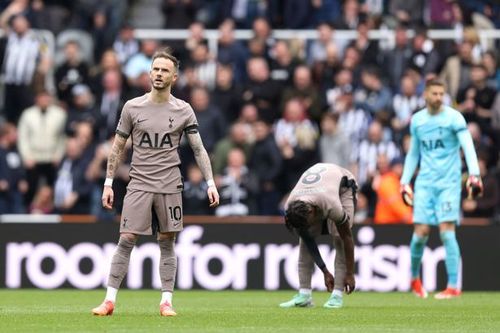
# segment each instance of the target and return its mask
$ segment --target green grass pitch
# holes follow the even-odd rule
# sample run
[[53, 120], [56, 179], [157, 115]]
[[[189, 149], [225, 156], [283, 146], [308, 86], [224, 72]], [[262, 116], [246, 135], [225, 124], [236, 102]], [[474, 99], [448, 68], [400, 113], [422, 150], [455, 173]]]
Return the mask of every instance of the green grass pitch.
[[212, 292], [206, 291], [177, 291], [174, 296], [174, 304], [179, 316], [171, 318], [161, 318], [158, 313], [159, 291], [120, 291], [114, 315], [110, 317], [93, 317], [89, 310], [100, 302], [104, 294], [103, 290], [84, 291], [68, 290], [45, 291], [39, 290], [0, 290], [0, 332], [193, 332], [419, 332], [500, 332], [500, 293], [479, 293], [467, 292], [459, 299], [440, 301], [432, 299], [421, 300], [408, 293], [374, 293], [358, 292], [344, 298], [344, 308], [335, 310], [323, 309], [322, 305], [329, 295], [325, 292], [314, 292], [315, 307], [309, 308], [280, 309], [277, 305], [293, 296], [293, 292], [237, 291]]

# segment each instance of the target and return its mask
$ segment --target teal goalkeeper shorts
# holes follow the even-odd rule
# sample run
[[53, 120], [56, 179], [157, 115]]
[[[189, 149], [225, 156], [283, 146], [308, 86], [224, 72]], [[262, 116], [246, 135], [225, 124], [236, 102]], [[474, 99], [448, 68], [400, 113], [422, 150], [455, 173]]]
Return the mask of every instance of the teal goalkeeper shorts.
[[440, 223], [445, 222], [454, 222], [458, 225], [460, 221], [461, 186], [436, 187], [426, 186], [416, 186], [414, 191], [413, 210], [413, 223], [426, 224], [436, 226]]

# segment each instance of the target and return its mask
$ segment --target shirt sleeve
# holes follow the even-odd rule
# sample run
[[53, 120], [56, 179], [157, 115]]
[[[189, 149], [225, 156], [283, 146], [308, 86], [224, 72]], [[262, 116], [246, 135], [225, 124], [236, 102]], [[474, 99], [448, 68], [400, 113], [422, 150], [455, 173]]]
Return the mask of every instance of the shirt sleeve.
[[129, 104], [127, 102], [123, 107], [123, 109], [117, 126], [116, 133], [125, 138], [129, 137], [131, 133], [133, 124], [132, 118], [130, 112]]
[[404, 167], [403, 172], [401, 179], [401, 184], [409, 184], [417, 167], [419, 160], [420, 156], [419, 141], [418, 136], [415, 129], [414, 122], [414, 118], [412, 118], [410, 125], [410, 132], [411, 136], [410, 147], [407, 155], [405, 159]]
[[188, 103], [187, 105], [187, 115], [188, 113], [187, 119], [185, 123], [185, 127], [184, 130], [188, 130], [193, 128], [197, 128], [198, 126], [198, 122], [195, 114], [193, 109], [192, 108]]
[[480, 175], [479, 169], [476, 152], [474, 146], [472, 138], [467, 128], [466, 122], [463, 116], [458, 112], [453, 125], [453, 129], [455, 132], [462, 148], [464, 153], [466, 162], [468, 169], [469, 175]]

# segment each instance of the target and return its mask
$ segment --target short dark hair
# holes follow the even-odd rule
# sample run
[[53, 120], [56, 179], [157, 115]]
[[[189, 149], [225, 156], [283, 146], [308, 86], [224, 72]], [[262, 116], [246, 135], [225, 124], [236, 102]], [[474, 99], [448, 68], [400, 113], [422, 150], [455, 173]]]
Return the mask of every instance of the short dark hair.
[[292, 230], [293, 228], [300, 229], [307, 227], [307, 223], [308, 217], [311, 211], [311, 205], [303, 201], [296, 200], [289, 203], [288, 207], [285, 213], [285, 224], [288, 229]]
[[173, 63], [176, 70], [180, 69], [179, 68], [180, 63], [178, 59], [174, 56], [171, 53], [170, 47], [169, 49], [168, 47], [161, 50], [156, 51], [153, 55], [152, 60], [152, 62], [158, 58], [164, 58], [169, 60]]
[[425, 89], [427, 89], [433, 86], [439, 86], [445, 88], [445, 86], [444, 82], [439, 79], [434, 78], [429, 80], [427, 80], [425, 85]]

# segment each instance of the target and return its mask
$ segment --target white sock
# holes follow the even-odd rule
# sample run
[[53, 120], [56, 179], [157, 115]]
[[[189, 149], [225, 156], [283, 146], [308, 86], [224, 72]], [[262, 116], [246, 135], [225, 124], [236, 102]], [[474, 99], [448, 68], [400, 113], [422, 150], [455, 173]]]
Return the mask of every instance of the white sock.
[[106, 293], [105, 300], [108, 300], [114, 303], [116, 302], [116, 298], [118, 290], [118, 289], [111, 287], [107, 287], [107, 291]]
[[310, 295], [312, 294], [312, 290], [310, 289], [300, 288], [299, 290], [299, 294]]
[[334, 289], [331, 294], [331, 296], [337, 296], [342, 298], [343, 294], [342, 290], [336, 289]]
[[171, 292], [162, 292], [162, 297], [160, 303], [161, 304], [168, 302], [172, 305], [172, 301], [173, 293]]

